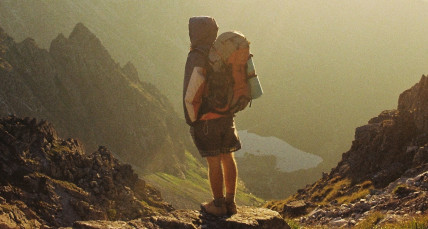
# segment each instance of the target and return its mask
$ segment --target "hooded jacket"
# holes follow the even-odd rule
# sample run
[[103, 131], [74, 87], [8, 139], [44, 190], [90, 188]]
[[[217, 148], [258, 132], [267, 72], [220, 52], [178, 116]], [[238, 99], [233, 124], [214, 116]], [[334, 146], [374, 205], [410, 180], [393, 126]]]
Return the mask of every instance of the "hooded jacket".
[[192, 125], [193, 123], [201, 118], [200, 110], [202, 103], [202, 97], [206, 82], [205, 84], [206, 71], [208, 67], [207, 55], [211, 46], [217, 37], [218, 27], [215, 21], [212, 17], [203, 16], [201, 17], [193, 17], [189, 19], [189, 35], [191, 43], [191, 49], [188, 55], [185, 70], [183, 88], [183, 105], [185, 118], [187, 124]]

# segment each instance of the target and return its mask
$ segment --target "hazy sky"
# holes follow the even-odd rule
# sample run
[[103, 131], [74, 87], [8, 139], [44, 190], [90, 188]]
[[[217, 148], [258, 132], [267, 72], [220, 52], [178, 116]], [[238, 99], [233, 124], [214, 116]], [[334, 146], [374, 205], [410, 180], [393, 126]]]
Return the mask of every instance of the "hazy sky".
[[364, 124], [383, 110], [396, 108], [399, 94], [417, 82], [422, 74], [428, 74], [428, 16], [428, 2], [420, 0], [255, 0], [219, 1], [181, 0], [159, 1], [82, 1], [14, 1], [2, 0], [0, 4], [0, 26], [19, 41], [31, 35], [42, 47], [48, 48], [50, 42], [60, 32], [68, 36], [76, 22], [82, 22], [97, 35], [116, 60], [123, 64], [130, 60], [136, 65], [142, 78], [155, 84], [175, 104], [177, 112], [181, 115], [181, 100], [183, 72], [189, 45], [187, 26], [189, 16], [208, 15], [214, 16], [220, 27], [220, 32], [239, 29], [251, 42], [251, 49], [265, 93], [261, 98], [253, 102], [253, 107], [238, 115], [238, 128], [251, 129], [259, 134], [274, 135], [305, 151], [339, 158], [341, 153], [349, 148], [356, 127]]

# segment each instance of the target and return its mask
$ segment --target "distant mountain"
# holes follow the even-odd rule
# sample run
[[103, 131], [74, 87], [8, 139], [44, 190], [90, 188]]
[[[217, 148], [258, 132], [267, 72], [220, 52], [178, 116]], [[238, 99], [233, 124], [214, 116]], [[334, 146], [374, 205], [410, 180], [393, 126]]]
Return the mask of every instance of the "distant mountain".
[[350, 150], [342, 155], [342, 159], [334, 169], [328, 174], [324, 173], [322, 178], [313, 184], [301, 189], [294, 195], [283, 201], [273, 201], [267, 204], [269, 208], [277, 210], [290, 217], [303, 216], [301, 222], [309, 225], [352, 226], [358, 223], [366, 223], [374, 217], [380, 218], [373, 224], [386, 223], [408, 220], [412, 217], [428, 217], [428, 103], [428, 77], [422, 76], [421, 81], [400, 95], [397, 109], [383, 111], [380, 115], [369, 120], [368, 124], [357, 128], [355, 132], [355, 139]]
[[16, 43], [0, 28], [0, 56], [1, 60], [0, 71], [0, 76], [2, 83], [0, 87], [0, 116], [11, 114], [41, 118], [49, 120], [55, 125], [61, 136], [75, 136], [82, 141], [89, 151], [95, 150], [98, 145], [106, 145], [124, 161], [139, 167], [144, 171], [166, 171], [173, 174], [182, 174], [183, 167], [180, 162], [184, 159], [185, 148], [195, 153], [189, 136], [181, 134], [185, 125], [175, 112], [168, 100], [152, 85], [141, 81], [133, 64], [129, 63], [122, 67], [113, 60], [98, 38], [86, 28], [83, 24], [79, 23], [75, 27], [68, 38], [60, 34], [52, 42], [49, 50], [40, 49], [34, 41], [29, 38], [20, 43]]
[[88, 220], [128, 220], [160, 214], [165, 214], [174, 209], [167, 203], [163, 202], [159, 191], [149, 185], [138, 177], [129, 164], [120, 163], [107, 148], [103, 147], [92, 153], [85, 152], [80, 142], [70, 138], [66, 140], [59, 138], [57, 132], [50, 123], [32, 118], [20, 118], [13, 116], [0, 118], [0, 228], [37, 228], [71, 226], [75, 221]]

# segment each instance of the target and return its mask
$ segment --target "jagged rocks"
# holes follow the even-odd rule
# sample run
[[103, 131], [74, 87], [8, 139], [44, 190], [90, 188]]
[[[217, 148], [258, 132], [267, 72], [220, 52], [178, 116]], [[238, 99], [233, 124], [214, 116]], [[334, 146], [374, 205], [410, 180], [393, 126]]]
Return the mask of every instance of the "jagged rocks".
[[423, 75], [419, 83], [418, 83], [411, 88], [403, 92], [400, 96], [398, 102], [398, 110], [401, 112], [409, 112], [411, 115], [418, 130], [425, 132], [428, 132], [428, 80], [427, 76]]
[[277, 212], [262, 208], [242, 207], [238, 207], [238, 214], [228, 217], [216, 217], [194, 210], [177, 210], [163, 216], [154, 216], [126, 222], [122, 221], [118, 222], [104, 221], [91, 221], [77, 222], [73, 224], [73, 228], [78, 229], [96, 229], [109, 228], [113, 229], [126, 228], [133, 229], [137, 228], [160, 229], [167, 229], [171, 228], [178, 229], [195, 229], [199, 228], [220, 229], [270, 229], [285, 229], [290, 228]]
[[22, 223], [34, 225], [40, 224], [53, 227], [70, 226], [77, 220], [105, 219], [116, 220], [130, 220], [172, 210], [171, 206], [163, 201], [159, 192], [137, 177], [130, 165], [120, 163], [107, 148], [101, 147], [96, 151], [90, 154], [85, 153], [80, 143], [73, 139], [61, 140], [52, 125], [44, 121], [38, 122], [34, 119], [9, 116], [0, 120], [0, 210], [0, 224], [12, 225]]
[[354, 226], [363, 221], [372, 215], [377, 214], [382, 215], [383, 221], [378, 224], [395, 222], [405, 220], [415, 216], [426, 214], [428, 210], [428, 187], [423, 183], [428, 182], [428, 172], [423, 172], [412, 177], [404, 177], [397, 180], [384, 189], [367, 195], [362, 199], [349, 203], [338, 206], [333, 204], [324, 205], [318, 207], [308, 214], [299, 218], [300, 222], [306, 225], [328, 225], [333, 227], [348, 226]]
[[[7, 204], [6, 200], [5, 200], [0, 197], [0, 228], [4, 229], [21, 228], [29, 229], [32, 228], [41, 228], [43, 224], [40, 222], [44, 222], [38, 218], [34, 212], [30, 209], [21, 201], [17, 201], [12, 205]], [[50, 228], [47, 225], [46, 228]]]

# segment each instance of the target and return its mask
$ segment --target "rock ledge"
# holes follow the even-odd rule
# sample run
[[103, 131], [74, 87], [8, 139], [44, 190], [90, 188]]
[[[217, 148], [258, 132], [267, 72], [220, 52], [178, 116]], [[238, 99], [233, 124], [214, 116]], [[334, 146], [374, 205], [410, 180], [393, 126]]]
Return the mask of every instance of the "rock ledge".
[[134, 229], [138, 228], [159, 229], [163, 228], [186, 229], [202, 228], [219, 229], [226, 229], [230, 228], [237, 229], [245, 229], [249, 228], [254, 229], [264, 229], [269, 228], [282, 229], [286, 229], [290, 228], [280, 215], [278, 212], [263, 208], [258, 208], [242, 206], [243, 207], [238, 207], [238, 214], [228, 217], [215, 217], [196, 210], [177, 210], [162, 216], [152, 216], [130, 221], [107, 221], [103, 220], [93, 221], [79, 221], [74, 223], [72, 228], [79, 229], [96, 229], [107, 228], [114, 229], [125, 228]]

